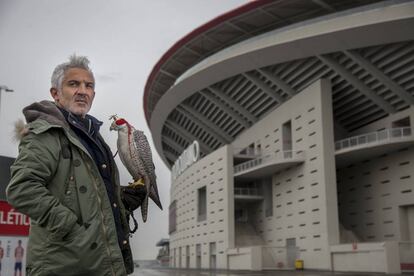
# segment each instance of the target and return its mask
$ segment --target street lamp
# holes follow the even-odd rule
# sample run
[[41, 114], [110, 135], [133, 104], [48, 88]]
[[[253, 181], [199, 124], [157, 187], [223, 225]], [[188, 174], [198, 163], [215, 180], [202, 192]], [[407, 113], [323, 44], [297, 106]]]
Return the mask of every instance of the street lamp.
[[4, 85], [0, 85], [0, 111], [1, 109], [1, 93], [2, 91], [9, 92], [14, 92], [14, 90], [9, 88], [8, 86]]
[[9, 88], [7, 87], [9, 86], [4, 85], [0, 85], [0, 92], [4, 90], [6, 92], [14, 92], [14, 90]]

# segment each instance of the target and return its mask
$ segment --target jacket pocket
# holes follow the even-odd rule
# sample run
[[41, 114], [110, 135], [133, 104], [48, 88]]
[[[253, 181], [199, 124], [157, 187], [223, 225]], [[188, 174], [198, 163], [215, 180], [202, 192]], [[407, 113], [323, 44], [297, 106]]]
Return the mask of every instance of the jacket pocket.
[[[62, 242], [71, 242], [75, 240], [75, 238], [79, 235], [83, 235], [81, 234], [87, 230], [82, 226], [77, 223], [76, 223], [71, 231], [63, 237], [62, 238]], [[52, 243], [54, 242], [58, 242], [59, 244], [59, 241], [52, 241]]]
[[44, 265], [43, 266], [44, 270], [51, 275], [95, 275], [95, 273], [102, 265], [104, 256], [100, 248], [100, 235], [98, 229], [95, 225], [91, 225], [87, 228], [76, 224], [70, 232], [60, 240], [48, 239], [45, 249]]
[[83, 222], [82, 213], [80, 209], [79, 198], [78, 199], [77, 186], [75, 180], [69, 180], [69, 181], [64, 192], [63, 205], [64, 205], [68, 208], [78, 217], [77, 223], [82, 226]]

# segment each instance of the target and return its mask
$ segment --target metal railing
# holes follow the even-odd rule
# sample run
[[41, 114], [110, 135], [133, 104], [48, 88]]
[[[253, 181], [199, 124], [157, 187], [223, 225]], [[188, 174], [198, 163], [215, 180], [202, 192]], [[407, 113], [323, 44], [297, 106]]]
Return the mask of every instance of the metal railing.
[[252, 196], [261, 196], [259, 189], [255, 188], [245, 188], [235, 187], [234, 190], [234, 195]]
[[304, 158], [304, 154], [303, 151], [284, 151], [282, 152], [278, 152], [274, 154], [270, 154], [262, 156], [253, 160], [248, 161], [234, 166], [234, 172], [235, 174], [255, 167], [269, 163], [276, 162], [274, 161], [279, 161], [281, 162], [290, 160], [294, 158]]
[[256, 157], [262, 154], [262, 150], [259, 148], [234, 148], [233, 150], [233, 154], [236, 156], [252, 157]]
[[390, 140], [394, 138], [399, 138], [408, 137], [412, 135], [412, 131], [411, 127], [404, 127], [400, 128], [393, 128], [365, 134], [348, 138], [335, 142], [335, 150], [337, 151], [352, 147], [373, 143], [377, 143], [383, 141]]

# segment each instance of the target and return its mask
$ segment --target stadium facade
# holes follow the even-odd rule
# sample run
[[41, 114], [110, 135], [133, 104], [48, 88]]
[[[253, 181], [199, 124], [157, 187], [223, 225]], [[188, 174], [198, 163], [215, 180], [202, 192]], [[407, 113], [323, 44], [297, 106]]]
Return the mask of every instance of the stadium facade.
[[373, 271], [393, 273], [414, 269], [414, 138], [411, 124], [414, 120], [414, 1], [326, 0], [282, 0], [278, 1], [254, 1], [220, 16], [196, 29], [171, 47], [154, 67], [145, 86], [144, 105], [145, 113], [158, 154], [172, 171], [170, 218], [170, 266], [184, 268], [241, 269], [256, 270], [293, 268], [301, 259], [305, 268], [341, 271]]

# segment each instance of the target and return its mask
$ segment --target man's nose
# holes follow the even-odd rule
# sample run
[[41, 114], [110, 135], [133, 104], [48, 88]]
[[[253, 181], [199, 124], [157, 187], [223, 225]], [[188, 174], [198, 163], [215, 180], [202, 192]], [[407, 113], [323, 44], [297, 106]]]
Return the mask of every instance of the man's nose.
[[79, 87], [78, 88], [78, 93], [85, 94], [86, 94], [87, 90], [86, 84], [84, 83], [80, 83]]

